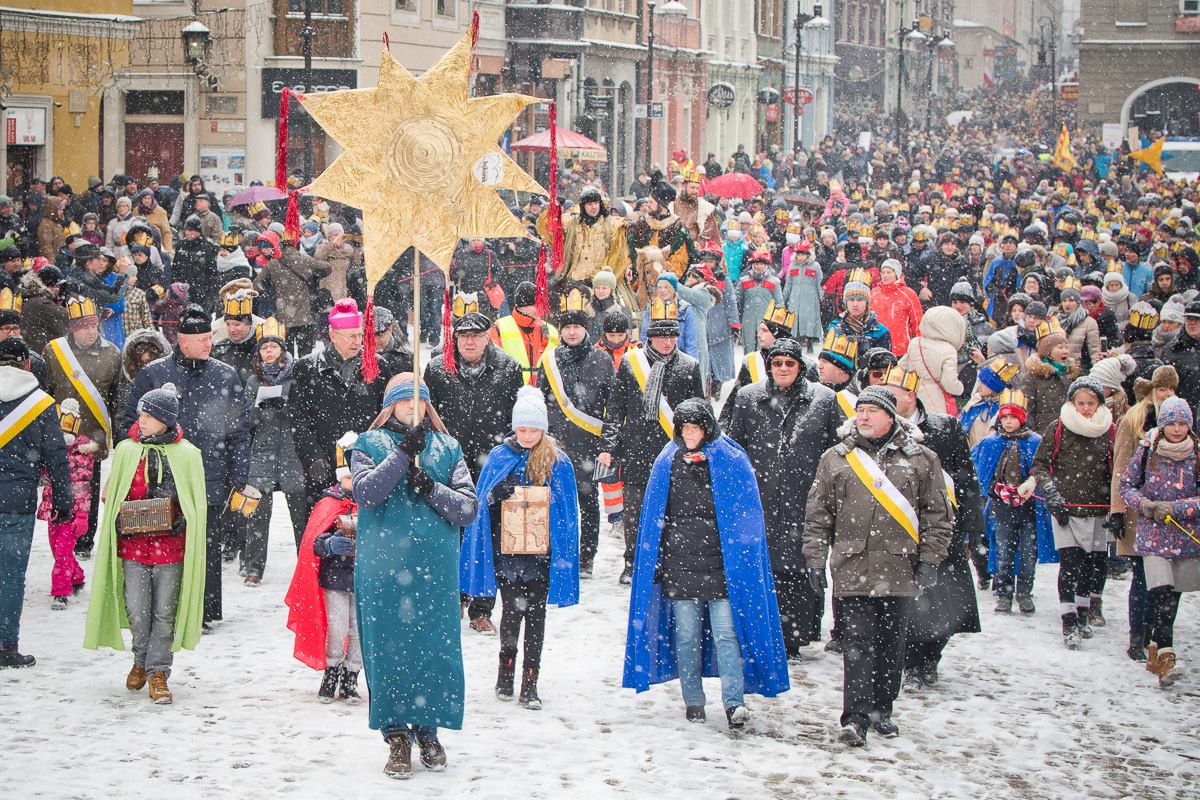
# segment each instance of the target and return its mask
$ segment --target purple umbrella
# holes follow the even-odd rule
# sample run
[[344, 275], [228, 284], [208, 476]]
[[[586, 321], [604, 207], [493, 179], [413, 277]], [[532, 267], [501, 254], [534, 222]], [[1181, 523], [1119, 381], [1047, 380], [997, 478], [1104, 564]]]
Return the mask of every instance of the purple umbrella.
[[268, 186], [254, 186], [240, 192], [232, 197], [228, 202], [228, 206], [250, 205], [257, 202], [265, 202], [286, 199], [286, 194], [276, 188]]

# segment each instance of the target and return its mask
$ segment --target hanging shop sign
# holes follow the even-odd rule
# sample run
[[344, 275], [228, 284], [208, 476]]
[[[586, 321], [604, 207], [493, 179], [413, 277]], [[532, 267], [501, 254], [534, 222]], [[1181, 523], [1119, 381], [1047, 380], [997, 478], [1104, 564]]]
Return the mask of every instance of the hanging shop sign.
[[[301, 69], [263, 68], [262, 73], [262, 106], [261, 115], [264, 120], [278, 118], [280, 98], [283, 89], [288, 88], [303, 94], [312, 94], [345, 89], [357, 89], [357, 71], [352, 69], [313, 69], [311, 85], [305, 83], [305, 70]], [[298, 105], [290, 105], [294, 110]]]

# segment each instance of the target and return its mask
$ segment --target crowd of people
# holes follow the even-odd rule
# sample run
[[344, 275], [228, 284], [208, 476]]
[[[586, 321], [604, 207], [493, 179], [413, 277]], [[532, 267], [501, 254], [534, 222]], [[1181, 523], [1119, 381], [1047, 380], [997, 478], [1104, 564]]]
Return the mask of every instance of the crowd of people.
[[[991, 591], [994, 613], [1033, 616], [1036, 564], [1058, 562], [1056, 625], [1071, 650], [1117, 624], [1102, 600], [1107, 580], [1128, 577], [1128, 654], [1167, 688], [1176, 677], [1172, 632], [1181, 592], [1200, 589], [1197, 403], [1200, 399], [1200, 245], [1196, 186], [1173, 184], [1122, 162], [1065, 169], [1029, 149], [998, 153], [984, 145], [1000, 134], [985, 113], [934, 139], [879, 144], [860, 171], [831, 138], [800, 162], [734, 153], [729, 165], [761, 178], [761, 192], [738, 199], [705, 192], [722, 167], [675, 154], [667, 170], [644, 173], [627, 198], [610, 198], [595, 178], [570, 171], [560, 235], [540, 197], [512, 206], [531, 231], [528, 240], [463, 240], [448, 272], [444, 326], [441, 284], [412, 302], [411, 271], [437, 269], [410, 252], [375, 286], [373, 328], [379, 375], [363, 378], [366, 282], [357, 220], [318, 201], [299, 231], [285, 231], [266, 206], [226, 206], [195, 178], [175, 197], [123, 175], [77, 199], [60, 179], [31, 182], [18, 215], [0, 201], [0, 668], [34, 665], [17, 644], [35, 518], [46, 519], [54, 566], [47, 586], [52, 609], [88, 602], [84, 647], [124, 648], [122, 627], [131, 629], [133, 661], [125, 686], [166, 705], [174, 652], [194, 648], [223, 615], [223, 563], [237, 561], [244, 587], [259, 588], [266, 568], [273, 494], [283, 493], [298, 552], [286, 599], [297, 659], [321, 672], [320, 699], [359, 701], [358, 674], [365, 671], [371, 724], [388, 742], [388, 775], [447, 766], [437, 729], [462, 727], [464, 694], [460, 615], [473, 635], [499, 635], [495, 697], [536, 711], [548, 607], [578, 604], [580, 580], [592, 579], [603, 526], [623, 533], [623, 570], [612, 578], [630, 594], [623, 686], [637, 690], [678, 678], [688, 721], [705, 722], [704, 675], [719, 675], [725, 723], [736, 732], [750, 724], [746, 693], [771, 697], [789, 689], [789, 667], [815, 643], [843, 656], [844, 697], [838, 735], [848, 746], [901, 733], [892, 713], [898, 694], [934, 687], [951, 636], [980, 631], [979, 593]], [[537, 261], [561, 234], [564, 262], [548, 276], [551, 315], [538, 313]], [[433, 354], [414, 360], [408, 318], [417, 312]]]

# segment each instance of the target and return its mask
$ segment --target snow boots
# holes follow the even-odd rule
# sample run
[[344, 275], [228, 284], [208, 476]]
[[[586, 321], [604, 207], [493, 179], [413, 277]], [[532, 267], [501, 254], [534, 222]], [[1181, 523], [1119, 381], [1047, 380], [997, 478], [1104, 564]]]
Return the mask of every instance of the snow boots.
[[1147, 660], [1146, 641], [1147, 628], [1142, 631], [1130, 633], [1129, 644], [1126, 652], [1128, 657], [1132, 660], [1138, 662], [1144, 662]]
[[56, 596], [52, 598], [51, 605], [51, 610], [58, 611], [65, 610], [68, 608], [69, 600], [67, 596]]
[[160, 705], [166, 705], [173, 703], [173, 696], [168, 687], [166, 673], [160, 672], [154, 672], [149, 679], [149, 696], [153, 703]]
[[341, 673], [340, 684], [340, 699], [352, 704], [357, 703], [362, 699], [357, 690], [359, 672], [355, 671], [350, 671], [343, 666]]
[[706, 713], [703, 706], [687, 706], [685, 709], [685, 717], [688, 722], [699, 723], [703, 724], [706, 720]]
[[1091, 627], [1106, 627], [1106, 621], [1102, 612], [1102, 608], [1103, 598], [1099, 596], [1091, 596], [1087, 617]]
[[24, 655], [18, 652], [16, 644], [11, 646], [0, 647], [0, 669], [11, 668], [23, 668], [32, 666], [36, 663], [36, 659], [30, 655]]
[[1002, 614], [1011, 614], [1013, 600], [1011, 596], [998, 596], [994, 611], [995, 613]]
[[418, 740], [418, 745], [420, 753], [420, 759], [423, 766], [430, 771], [443, 771], [446, 767], [447, 762], [445, 750], [436, 739], [431, 741], [422, 742]]
[[841, 743], [855, 747], [861, 747], [866, 745], [867, 728], [855, 721], [851, 721], [842, 725], [838, 738]]
[[407, 779], [412, 775], [411, 758], [411, 746], [407, 733], [396, 733], [386, 739], [390, 749], [389, 756], [384, 768], [385, 775], [394, 779]]
[[729, 730], [740, 731], [745, 729], [746, 724], [750, 718], [750, 712], [743, 706], [736, 706], [725, 709]]
[[523, 707], [529, 710], [540, 710], [542, 707], [542, 703], [538, 695], [537, 690], [538, 670], [535, 668], [527, 668], [523, 670], [521, 689], [518, 702]]
[[318, 696], [322, 703], [332, 703], [335, 699], [336, 692], [340, 676], [341, 666], [332, 666], [325, 669], [322, 681], [319, 689]]
[[1174, 684], [1176, 678], [1174, 671], [1176, 664], [1176, 658], [1173, 647], [1165, 647], [1160, 649], [1156, 643], [1151, 643], [1148, 649], [1146, 669], [1158, 677], [1160, 688], [1167, 688]]
[[1019, 611], [1025, 615], [1032, 615], [1036, 610], [1035, 604], [1031, 595], [1018, 595], [1017, 599]]
[[515, 664], [515, 656], [501, 654], [495, 691], [496, 696], [499, 700], [507, 702], [512, 700], [514, 696]]
[[144, 667], [135, 664], [131, 669], [127, 677], [126, 684], [127, 691], [139, 691], [146, 686], [147, 678], [147, 674]]
[[877, 733], [885, 738], [897, 738], [900, 734], [900, 728], [888, 717], [881, 717], [880, 719], [872, 723], [870, 727]]
[[1071, 650], [1075, 650], [1079, 648], [1082, 642], [1083, 637], [1080, 627], [1077, 613], [1068, 613], [1062, 615], [1062, 626], [1065, 646]]

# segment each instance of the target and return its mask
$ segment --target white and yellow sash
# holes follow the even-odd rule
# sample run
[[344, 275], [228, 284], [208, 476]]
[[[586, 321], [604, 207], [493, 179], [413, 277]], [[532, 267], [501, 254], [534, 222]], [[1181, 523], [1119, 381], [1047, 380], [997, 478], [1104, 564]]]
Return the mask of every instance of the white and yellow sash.
[[54, 398], [39, 389], [35, 389], [12, 410], [0, 420], [0, 448], [4, 447], [18, 435], [46, 409], [54, 406]]
[[577, 408], [566, 391], [560, 369], [554, 354], [557, 348], [548, 348], [543, 355], [542, 364], [546, 377], [552, 392], [559, 406], [566, 418], [578, 427], [595, 436], [601, 436], [603, 421], [588, 414]]
[[746, 356], [745, 361], [749, 375], [751, 384], [757, 383], [763, 379], [765, 371], [764, 360], [760, 351], [754, 351]]
[[[649, 375], [652, 369], [642, 349], [638, 348], [628, 350], [625, 357], [643, 393], [646, 389]], [[660, 394], [658, 415], [660, 424], [669, 439], [673, 439], [673, 410], [667, 402], [665, 396]]]
[[837, 391], [836, 395], [839, 406], [847, 419], [851, 418], [855, 416], [855, 406], [857, 402], [857, 396], [845, 389]]
[[50, 342], [50, 348], [55, 355], [63, 371], [105, 432], [107, 437], [111, 439], [111, 427], [109, 412], [101, 394], [83, 368], [64, 336]]
[[915, 511], [909, 502], [868, 453], [857, 447], [846, 454], [847, 461], [859, 479], [883, 507], [904, 529], [914, 541], [919, 543], [919, 521]]
[[958, 503], [955, 491], [955, 484], [951, 475], [943, 469], [942, 474], [949, 501], [954, 508], [958, 509]]

